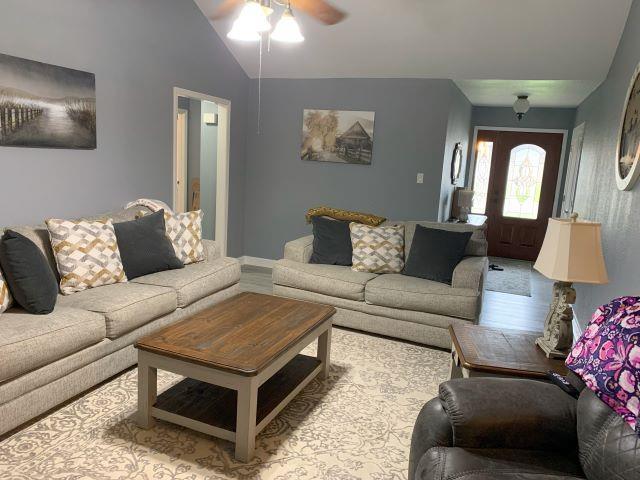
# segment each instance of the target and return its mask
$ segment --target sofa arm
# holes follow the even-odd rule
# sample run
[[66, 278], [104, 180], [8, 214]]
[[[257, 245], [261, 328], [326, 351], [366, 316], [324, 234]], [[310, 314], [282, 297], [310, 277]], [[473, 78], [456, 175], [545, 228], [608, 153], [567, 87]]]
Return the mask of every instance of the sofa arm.
[[577, 448], [576, 417], [577, 401], [553, 384], [525, 379], [483, 377], [479, 378], [456, 379], [442, 383], [439, 388], [439, 397], [452, 425], [454, 446], [465, 448], [493, 448], [526, 449], [557, 451], [573, 450]]
[[409, 462], [408, 480], [413, 480], [417, 466], [425, 453], [430, 449], [434, 447], [449, 447], [453, 446], [453, 431], [449, 418], [443, 408], [439, 398], [434, 398], [424, 405], [417, 418], [412, 435]]
[[479, 292], [483, 291], [484, 281], [489, 263], [487, 257], [467, 256], [454, 269], [452, 280], [452, 288], [463, 288], [472, 289]]
[[313, 235], [309, 235], [289, 242], [285, 243], [284, 254], [284, 258], [290, 260], [302, 263], [309, 263], [313, 250]]
[[205, 253], [205, 257], [206, 261], [212, 261], [221, 257], [221, 254], [219, 246], [216, 241], [204, 239], [202, 241], [204, 247]]

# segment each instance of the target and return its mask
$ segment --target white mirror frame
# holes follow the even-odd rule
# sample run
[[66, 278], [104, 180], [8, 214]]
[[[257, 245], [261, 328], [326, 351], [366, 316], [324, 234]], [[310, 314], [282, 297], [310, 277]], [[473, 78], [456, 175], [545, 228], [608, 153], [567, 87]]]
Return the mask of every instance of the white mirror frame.
[[632, 90], [640, 73], [640, 63], [639, 63], [632, 76], [630, 84], [626, 94], [625, 101], [621, 116], [620, 125], [618, 132], [618, 136], [615, 160], [615, 173], [617, 186], [619, 190], [626, 191], [631, 190], [638, 179], [640, 175], [640, 145], [636, 152], [634, 161], [630, 171], [625, 178], [621, 177], [619, 165], [620, 159], [620, 151], [623, 129], [629, 101]]

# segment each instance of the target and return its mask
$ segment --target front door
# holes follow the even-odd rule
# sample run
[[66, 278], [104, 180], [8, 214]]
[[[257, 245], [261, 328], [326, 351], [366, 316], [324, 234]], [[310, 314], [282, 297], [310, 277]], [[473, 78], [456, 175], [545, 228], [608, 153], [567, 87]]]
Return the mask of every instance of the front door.
[[482, 213], [488, 216], [488, 231], [489, 255], [533, 261], [537, 258], [546, 230], [548, 220], [552, 215], [563, 137], [562, 133], [548, 133], [509, 131], [495, 131], [479, 130], [478, 135], [477, 154], [474, 178], [474, 205], [471, 213]]

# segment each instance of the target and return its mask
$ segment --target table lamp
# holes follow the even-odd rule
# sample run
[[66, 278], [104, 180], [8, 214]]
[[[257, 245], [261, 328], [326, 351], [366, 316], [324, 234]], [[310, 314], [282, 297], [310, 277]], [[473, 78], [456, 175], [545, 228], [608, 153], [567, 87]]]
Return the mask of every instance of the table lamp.
[[552, 301], [545, 322], [543, 335], [536, 340], [536, 344], [542, 349], [548, 358], [565, 358], [571, 349], [573, 341], [573, 331], [572, 327], [573, 311], [571, 304], [575, 303], [576, 293], [572, 287], [572, 283], [608, 284], [608, 277], [602, 251], [600, 223], [582, 221], [578, 221], [578, 215], [574, 213], [569, 219], [550, 218], [544, 240], [534, 268], [548, 278], [554, 280]]
[[474, 195], [474, 191], [470, 189], [460, 189], [457, 193], [457, 204], [460, 209], [458, 217], [458, 221], [465, 223], [468, 221], [468, 215], [471, 210]]

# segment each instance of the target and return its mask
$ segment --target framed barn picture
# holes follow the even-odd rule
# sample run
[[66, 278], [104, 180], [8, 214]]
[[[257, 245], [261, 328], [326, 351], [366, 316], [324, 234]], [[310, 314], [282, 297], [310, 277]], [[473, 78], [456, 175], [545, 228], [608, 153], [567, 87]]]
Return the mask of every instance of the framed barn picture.
[[373, 149], [375, 112], [361, 111], [314, 110], [305, 109], [303, 115], [303, 127], [301, 151], [301, 159], [309, 161], [344, 163], [366, 165], [371, 164]]

